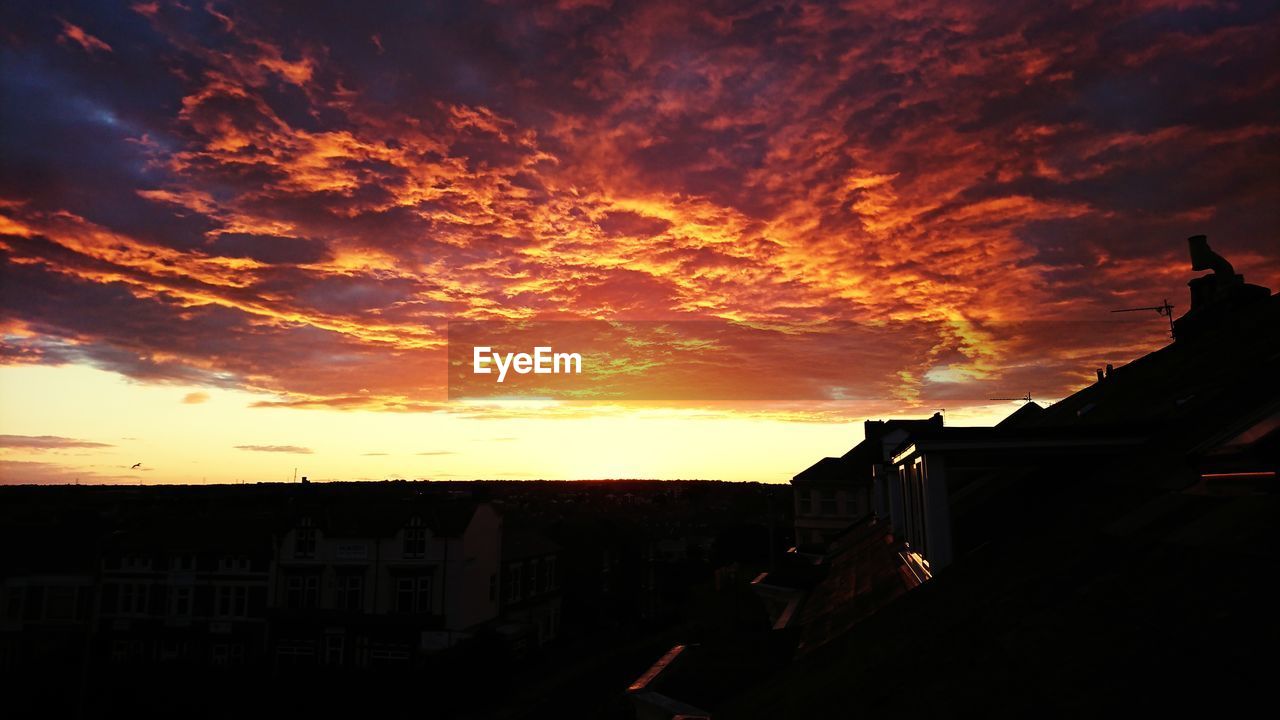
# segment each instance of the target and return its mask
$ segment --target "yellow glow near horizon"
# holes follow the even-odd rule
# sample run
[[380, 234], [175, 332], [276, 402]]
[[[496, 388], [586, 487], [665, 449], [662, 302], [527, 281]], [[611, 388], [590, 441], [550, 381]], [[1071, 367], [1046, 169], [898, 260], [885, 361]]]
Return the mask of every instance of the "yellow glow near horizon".
[[[555, 415], [551, 406], [526, 407], [519, 417], [489, 417], [473, 404], [459, 406], [476, 412], [403, 413], [250, 407], [269, 396], [229, 389], [135, 382], [115, 373], [77, 365], [59, 366], [7, 366], [0, 369], [0, 433], [18, 436], [53, 436], [105, 446], [37, 449], [7, 446], [0, 455], [3, 483], [58, 482], [228, 483], [290, 480], [295, 472], [320, 481], [394, 478], [501, 479], [690, 478], [784, 482], [819, 458], [843, 453], [862, 438], [861, 422], [805, 422], [743, 413], [643, 408], [606, 408], [586, 414]], [[247, 450], [249, 446], [308, 449], [312, 452]], [[194, 392], [208, 396], [193, 404], [183, 400]], [[1008, 413], [1008, 406], [999, 406], [994, 418]]]

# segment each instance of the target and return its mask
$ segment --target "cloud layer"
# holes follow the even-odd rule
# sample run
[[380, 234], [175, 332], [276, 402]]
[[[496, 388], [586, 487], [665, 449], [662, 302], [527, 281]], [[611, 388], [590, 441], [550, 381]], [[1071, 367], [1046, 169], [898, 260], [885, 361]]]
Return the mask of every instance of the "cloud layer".
[[1280, 213], [1280, 72], [1272, 46], [1280, 28], [1277, 3], [1222, 4], [1150, 1], [1009, 7], [994, 3], [638, 3], [440, 3], [396, 11], [310, 3], [72, 4], [55, 12], [17, 6], [3, 10], [0, 137], [0, 358], [7, 363], [91, 363], [138, 379], [245, 388], [276, 394], [264, 405], [426, 411], [445, 407], [445, 326], [451, 320], [537, 319], [720, 320], [800, 332], [848, 322], [909, 327], [877, 348], [896, 380], [873, 388], [905, 408], [947, 398], [969, 379], [1048, 396], [1065, 393], [1101, 362], [1121, 360], [1161, 342], [1160, 318], [1102, 337], [1082, 329], [1114, 308], [1182, 300], [1188, 271], [1182, 238], [1203, 231], [1252, 281], [1280, 286], [1275, 230]]

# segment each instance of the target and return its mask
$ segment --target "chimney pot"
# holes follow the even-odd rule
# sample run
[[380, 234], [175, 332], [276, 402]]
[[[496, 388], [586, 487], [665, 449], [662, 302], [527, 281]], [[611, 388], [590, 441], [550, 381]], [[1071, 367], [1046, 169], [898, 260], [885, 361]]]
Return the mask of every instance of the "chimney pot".
[[1100, 383], [1104, 378], [1104, 373], [1103, 369], [1099, 368], [1096, 370], [1098, 382], [1099, 381]]

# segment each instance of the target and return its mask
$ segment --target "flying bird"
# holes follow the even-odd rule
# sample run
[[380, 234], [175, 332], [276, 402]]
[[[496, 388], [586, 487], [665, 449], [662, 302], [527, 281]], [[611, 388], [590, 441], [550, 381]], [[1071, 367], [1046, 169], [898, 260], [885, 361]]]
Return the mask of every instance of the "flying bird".
[[139, 462], [132, 465], [130, 469], [138, 469], [141, 467], [142, 463]]

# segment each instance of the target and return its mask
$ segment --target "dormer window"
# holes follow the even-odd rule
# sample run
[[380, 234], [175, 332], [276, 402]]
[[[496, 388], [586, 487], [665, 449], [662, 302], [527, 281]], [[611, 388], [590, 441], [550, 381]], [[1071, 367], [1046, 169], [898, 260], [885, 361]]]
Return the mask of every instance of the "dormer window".
[[125, 555], [122, 559], [121, 565], [123, 570], [130, 571], [146, 571], [151, 569], [151, 558], [138, 555]]
[[426, 529], [422, 523], [421, 518], [415, 516], [410, 520], [403, 533], [403, 557], [408, 558], [424, 558], [426, 551]]
[[219, 571], [226, 573], [248, 572], [250, 569], [250, 562], [248, 557], [242, 556], [223, 556], [219, 558]]
[[314, 558], [316, 549], [316, 531], [310, 518], [304, 518], [296, 532], [294, 545], [295, 557], [300, 558]]

